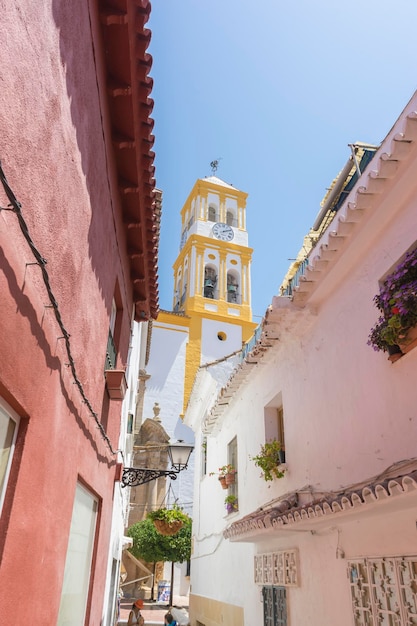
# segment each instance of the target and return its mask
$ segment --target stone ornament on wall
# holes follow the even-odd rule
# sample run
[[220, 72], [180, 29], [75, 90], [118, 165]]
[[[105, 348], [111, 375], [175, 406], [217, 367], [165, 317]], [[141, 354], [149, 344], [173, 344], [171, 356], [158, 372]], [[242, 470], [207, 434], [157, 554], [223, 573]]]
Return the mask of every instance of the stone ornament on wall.
[[290, 587], [294, 587], [299, 586], [299, 572], [298, 549], [260, 554], [254, 557], [254, 579], [255, 584], [264, 585], [276, 585]]

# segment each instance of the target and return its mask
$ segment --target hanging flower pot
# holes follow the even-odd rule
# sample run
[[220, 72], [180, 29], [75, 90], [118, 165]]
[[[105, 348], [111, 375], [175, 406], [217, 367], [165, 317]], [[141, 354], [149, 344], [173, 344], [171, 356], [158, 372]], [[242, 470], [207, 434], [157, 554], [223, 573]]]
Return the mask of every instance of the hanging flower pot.
[[[379, 312], [378, 320], [371, 330], [367, 342], [375, 351], [381, 351], [389, 352], [391, 346], [398, 345], [404, 355], [417, 345], [413, 334], [417, 325], [417, 294], [416, 290], [417, 280], [417, 247], [407, 253], [401, 262], [396, 265], [393, 272], [386, 277], [378, 293], [373, 300]], [[391, 358], [391, 353], [389, 359], [394, 360], [400, 357]]]
[[230, 472], [225, 475], [225, 479], [226, 487], [230, 486], [228, 485], [233, 485], [235, 482], [235, 476], [236, 472], [235, 470], [231, 472]]
[[163, 520], [155, 519], [153, 523], [156, 529], [161, 535], [168, 536], [172, 536], [176, 534], [183, 526], [183, 522], [179, 520], [175, 521], [169, 522]]
[[409, 329], [406, 334], [404, 338], [399, 342], [399, 346], [403, 354], [406, 354], [415, 347], [417, 346], [417, 326], [416, 326]]
[[387, 346], [387, 351], [389, 355], [388, 360], [392, 362], [393, 363], [395, 362], [402, 357], [404, 353], [398, 345], [394, 344], [395, 345], [391, 345]]
[[178, 506], [174, 506], [172, 509], [162, 508], [149, 512], [147, 518], [151, 520], [159, 533], [165, 536], [172, 536], [179, 532], [183, 526], [185, 522], [189, 520], [189, 518]]
[[238, 509], [238, 501], [236, 496], [234, 495], [229, 495], [225, 498], [225, 502], [227, 513], [229, 514], [237, 511]]
[[[227, 489], [229, 485], [234, 484], [235, 482], [235, 478], [236, 470], [233, 465], [229, 464], [219, 467], [218, 479], [223, 489]], [[218, 475], [214, 472], [210, 472], [209, 476]]]
[[222, 475], [221, 474], [218, 479], [223, 489], [227, 489], [228, 487], [228, 485], [226, 483], [226, 476]]

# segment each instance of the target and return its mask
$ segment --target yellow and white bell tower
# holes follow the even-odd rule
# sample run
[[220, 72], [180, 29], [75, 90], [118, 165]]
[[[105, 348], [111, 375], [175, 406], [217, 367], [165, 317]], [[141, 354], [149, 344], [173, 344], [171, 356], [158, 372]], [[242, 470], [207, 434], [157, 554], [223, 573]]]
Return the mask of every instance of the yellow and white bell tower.
[[256, 326], [252, 321], [250, 283], [250, 270], [252, 250], [248, 245], [248, 234], [246, 230], [246, 203], [247, 195], [215, 176], [197, 180], [181, 211], [182, 229], [180, 251], [174, 266], [174, 287], [173, 310], [184, 314], [189, 320], [189, 336], [186, 357], [185, 405], [188, 397], [197, 368], [202, 364], [214, 361], [241, 349], [243, 343], [249, 340]]
[[250, 282], [250, 273], [252, 250], [248, 245], [248, 234], [246, 230], [246, 194], [214, 176], [197, 180], [181, 211], [181, 237], [180, 250], [174, 265], [174, 291], [172, 311], [161, 310], [152, 327], [150, 350], [146, 371], [148, 377], [144, 399], [144, 411], [147, 416], [151, 415], [155, 401], [160, 405], [163, 426], [171, 436], [175, 434], [180, 416], [184, 413], [197, 371], [201, 365], [214, 362], [241, 350], [243, 344], [251, 338], [256, 327], [252, 320]]

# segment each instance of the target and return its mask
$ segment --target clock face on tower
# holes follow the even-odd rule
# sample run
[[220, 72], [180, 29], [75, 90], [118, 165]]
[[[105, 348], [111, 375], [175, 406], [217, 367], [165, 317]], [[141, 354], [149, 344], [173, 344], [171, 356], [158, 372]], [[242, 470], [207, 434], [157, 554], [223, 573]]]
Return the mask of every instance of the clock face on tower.
[[231, 226], [224, 223], [215, 223], [212, 229], [213, 235], [218, 239], [224, 241], [232, 241], [234, 237], [234, 232]]

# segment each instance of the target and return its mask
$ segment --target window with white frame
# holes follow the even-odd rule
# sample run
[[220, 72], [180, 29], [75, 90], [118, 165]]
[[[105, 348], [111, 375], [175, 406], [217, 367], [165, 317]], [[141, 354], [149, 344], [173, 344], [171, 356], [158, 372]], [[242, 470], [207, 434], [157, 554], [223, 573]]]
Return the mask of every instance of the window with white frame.
[[0, 485], [0, 513], [2, 508], [3, 504], [13, 456], [19, 421], [19, 417], [11, 409], [7, 404], [0, 399]]
[[285, 444], [284, 413], [282, 398], [282, 394], [280, 392], [264, 409], [265, 441], [268, 442], [275, 440], [279, 441], [281, 447], [280, 454], [280, 463], [286, 463]]
[[234, 497], [233, 509], [236, 511], [238, 510], [238, 472], [237, 474], [238, 462], [237, 437], [235, 437], [228, 443], [227, 456], [228, 464], [232, 466], [236, 471], [234, 474], [234, 479], [228, 486], [228, 496]]
[[64, 576], [57, 626], [78, 626], [84, 624], [88, 598], [90, 590], [91, 567], [93, 555], [94, 542], [98, 509], [98, 499], [78, 482], [76, 489], [65, 565]]
[[109, 331], [109, 335], [107, 340], [106, 361], [104, 368], [105, 370], [112, 369], [116, 368], [117, 350], [117, 346], [115, 340], [116, 322], [118, 315], [116, 300], [113, 298], [111, 306], [110, 317]]

